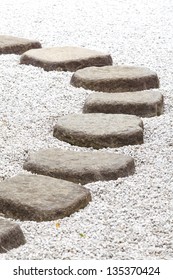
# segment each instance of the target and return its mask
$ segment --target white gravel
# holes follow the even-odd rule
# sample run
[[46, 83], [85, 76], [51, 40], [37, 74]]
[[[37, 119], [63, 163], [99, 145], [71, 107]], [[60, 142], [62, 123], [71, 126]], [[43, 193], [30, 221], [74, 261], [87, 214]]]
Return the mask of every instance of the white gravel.
[[[173, 253], [173, 115], [173, 85], [172, 81], [173, 73], [173, 38], [172, 34], [173, 24], [173, 0], [94, 0], [90, 1], [82, 0], [37, 0], [1, 0], [0, 7], [0, 20], [1, 34], [7, 34], [30, 39], [38, 39], [44, 47], [50, 46], [71, 45], [82, 46], [111, 53], [115, 64], [127, 64], [147, 67], [158, 73], [165, 99], [165, 110], [163, 116], [147, 119], [143, 119], [145, 127], [144, 144], [116, 149], [105, 149], [109, 152], [122, 152], [133, 156], [136, 164], [136, 173], [130, 177], [108, 182], [98, 182], [86, 185], [91, 191], [93, 200], [86, 208], [60, 221], [60, 228], [56, 230], [56, 221], [39, 223], [18, 221], [25, 235], [27, 244], [4, 254], [0, 254], [0, 259], [150, 259], [173, 259]], [[10, 177], [22, 171], [22, 165], [29, 151], [50, 147], [60, 147], [65, 149], [86, 150], [85, 148], [77, 148], [53, 138], [52, 130], [58, 116], [75, 112], [82, 112], [82, 107], [89, 91], [75, 88], [69, 85], [71, 73], [48, 72], [32, 66], [19, 65], [19, 55], [0, 55], [0, 180]]]

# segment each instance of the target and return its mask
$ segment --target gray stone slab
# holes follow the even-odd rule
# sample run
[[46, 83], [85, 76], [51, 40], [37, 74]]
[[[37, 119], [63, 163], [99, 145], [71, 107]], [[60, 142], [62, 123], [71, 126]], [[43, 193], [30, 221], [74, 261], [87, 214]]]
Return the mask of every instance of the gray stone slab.
[[0, 253], [5, 253], [14, 248], [16, 248], [20, 246], [25, 244], [25, 238], [21, 229], [20, 226], [15, 223], [9, 221], [5, 219], [0, 218]]
[[135, 167], [133, 158], [129, 156], [119, 154], [100, 152], [82, 152], [68, 151], [60, 149], [51, 148], [46, 150], [41, 150], [35, 153], [31, 153], [28, 158], [24, 165], [24, 169], [35, 173], [71, 181], [77, 183], [85, 184], [96, 181], [102, 181], [115, 180], [119, 177], [129, 176], [134, 173]]
[[131, 115], [119, 114], [100, 114], [94, 113], [92, 114], [72, 114], [60, 117], [59, 118], [57, 124], [55, 125], [53, 135], [60, 140], [65, 141], [74, 145], [88, 147], [92, 147], [97, 149], [106, 147], [110, 147], [112, 148], [127, 145], [143, 144], [143, 122], [139, 117]]
[[85, 102], [83, 110], [84, 113], [96, 113], [117, 114], [128, 114], [137, 115], [141, 117], [149, 117], [158, 116], [162, 114], [163, 110], [163, 96], [160, 91], [150, 90], [143, 90], [145, 91], [131, 92], [108, 93], [100, 92], [94, 92], [89, 95]]
[[159, 88], [159, 80], [157, 74], [147, 68], [138, 67], [130, 66], [104, 66], [102, 67], [89, 67], [82, 69], [76, 71], [73, 75], [70, 82], [73, 86], [77, 87], [81, 87], [92, 90], [96, 91], [109, 92], [124, 92], [133, 91], [146, 90], [152, 88]]
[[23, 64], [30, 64], [38, 67], [42, 67], [44, 70], [49, 71], [55, 70], [60, 71], [75, 71], [82, 68], [90, 66], [97, 66], [112, 65], [112, 60], [111, 55], [100, 52], [80, 47], [74, 47], [67, 46], [63, 47], [44, 48], [39, 50], [32, 50], [28, 51], [21, 56], [20, 63]]
[[91, 196], [89, 190], [79, 185], [66, 181], [45, 176], [39, 175], [25, 174], [20, 174], [16, 176], [4, 181], [0, 183], [0, 212], [4, 213], [6, 217], [10, 217], [25, 220], [45, 221], [59, 219], [70, 215], [81, 208], [84, 208], [91, 200]]
[[30, 49], [41, 48], [41, 44], [38, 41], [25, 39], [23, 38], [13, 37], [15, 36], [0, 35], [0, 54], [21, 54], [29, 50]]

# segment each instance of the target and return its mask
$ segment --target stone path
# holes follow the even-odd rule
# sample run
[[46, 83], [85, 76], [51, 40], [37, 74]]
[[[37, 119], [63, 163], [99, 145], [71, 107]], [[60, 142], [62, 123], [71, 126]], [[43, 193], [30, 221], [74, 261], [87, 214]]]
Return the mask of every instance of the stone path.
[[44, 221], [53, 220], [61, 218], [68, 216], [78, 210], [85, 207], [91, 200], [91, 196], [89, 190], [83, 187], [73, 183], [41, 175], [20, 174], [16, 176], [4, 181], [0, 183], [0, 212], [4, 213], [6, 217], [11, 217], [15, 219], [25, 220]]
[[42, 67], [44, 70], [49, 71], [55, 70], [60, 71], [75, 71], [82, 68], [90, 66], [97, 66], [112, 65], [112, 59], [109, 54], [105, 54], [100, 52], [79, 47], [72, 47], [66, 46], [68, 47], [63, 47], [45, 48], [37, 50], [32, 50], [28, 51], [21, 56], [20, 63], [23, 64], [30, 64], [38, 67]]
[[22, 231], [20, 227], [16, 224], [8, 221], [8, 220], [0, 218], [0, 253], [4, 253], [14, 248], [16, 248], [21, 245], [24, 245], [25, 243], [25, 239]]
[[[112, 66], [112, 60], [111, 55], [79, 47], [64, 47], [42, 48], [39, 42], [8, 36], [0, 35], [0, 55], [9, 53], [22, 54], [20, 64], [29, 64], [40, 67], [47, 71], [55, 70], [60, 71], [77, 71], [72, 75], [71, 82], [72, 86], [98, 91], [88, 96], [83, 109], [83, 114], [73, 114], [60, 117], [54, 128], [53, 135], [59, 139], [78, 146], [91, 147], [98, 149], [108, 147], [112, 148], [143, 143], [143, 121], [137, 116], [146, 117], [151, 117], [159, 115], [163, 112], [163, 96], [160, 91], [150, 90], [159, 87], [159, 80], [156, 73], [146, 68], [125, 66]], [[85, 184], [97, 181], [115, 180], [119, 177], [132, 175], [135, 170], [134, 159], [128, 156], [98, 151], [78, 152], [51, 148], [32, 153], [24, 164], [23, 168], [39, 175], [27, 174], [20, 174], [0, 183], [0, 211], [6, 217], [23, 220], [46, 221], [62, 218], [70, 215], [76, 211], [87, 206], [91, 199], [90, 191], [79, 184]], [[0, 254], [25, 243], [25, 239], [19, 226], [4, 219], [0, 219]]]
[[76, 71], [73, 75], [71, 79], [71, 84], [76, 87], [81, 87], [92, 90], [106, 92], [120, 92], [137, 91], [144, 90], [152, 88], [159, 88], [159, 80], [156, 73], [146, 68], [141, 67], [125, 66], [104, 66], [102, 67], [89, 67], [82, 69]]
[[30, 49], [41, 48], [41, 44], [37, 41], [25, 39], [24, 38], [20, 38], [12, 36], [0, 35], [0, 54], [21, 54], [25, 52]]
[[150, 90], [143, 90], [145, 91], [131, 92], [108, 93], [101, 92], [97, 92], [91, 93], [85, 102], [83, 110], [84, 113], [96, 113], [117, 114], [129, 114], [136, 115], [142, 117], [149, 117], [158, 116], [162, 114], [163, 110], [163, 96], [160, 91]]
[[57, 124], [55, 125], [53, 135], [60, 140], [65, 141], [74, 145], [88, 147], [92, 147], [97, 149], [107, 147], [113, 148], [118, 147], [125, 145], [143, 144], [143, 122], [139, 117], [130, 115], [118, 114], [92, 114], [72, 114], [60, 117]]
[[24, 169], [35, 173], [71, 181], [75, 183], [87, 184], [96, 181], [116, 180], [118, 177], [122, 177], [127, 176], [133, 174], [135, 170], [134, 161], [130, 156], [109, 153], [103, 152], [78, 152], [52, 148], [45, 150], [41, 150], [35, 153], [31, 153], [28, 159], [24, 164]]

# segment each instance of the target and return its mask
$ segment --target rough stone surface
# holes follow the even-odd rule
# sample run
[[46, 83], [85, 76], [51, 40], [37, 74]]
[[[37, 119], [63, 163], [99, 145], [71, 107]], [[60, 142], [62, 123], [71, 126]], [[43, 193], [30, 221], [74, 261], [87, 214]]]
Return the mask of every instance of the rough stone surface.
[[15, 248], [19, 247], [21, 245], [25, 244], [25, 238], [21, 229], [20, 226], [5, 219], [0, 218], [0, 253], [4, 253], [7, 252], [12, 249]]
[[137, 115], [143, 117], [149, 117], [158, 116], [162, 114], [163, 110], [163, 96], [160, 92], [153, 90], [145, 90], [147, 91], [129, 92], [111, 93], [95, 92], [91, 94], [87, 99], [84, 105], [83, 112], [86, 113], [99, 113], [120, 114], [128, 114]]
[[106, 92], [120, 92], [135, 91], [144, 90], [152, 88], [159, 88], [159, 80], [157, 74], [147, 68], [128, 66], [110, 66], [96, 67], [92, 67], [88, 67], [84, 69], [79, 70], [74, 73], [71, 79], [71, 84], [76, 87], [81, 87], [92, 90]]
[[75, 71], [82, 68], [90, 66], [97, 66], [112, 65], [112, 59], [110, 55], [100, 52], [79, 47], [73, 47], [68, 46], [64, 47], [45, 48], [38, 50], [32, 50], [28, 51], [21, 56], [20, 63], [23, 64], [29, 64], [40, 67], [47, 71], [57, 70], [58, 71]]
[[92, 114], [70, 114], [65, 116], [59, 117], [58, 122], [55, 126], [54, 129], [53, 135], [60, 140], [79, 146], [92, 147], [97, 149], [107, 147], [118, 147], [128, 145], [143, 144], [143, 124], [142, 120], [138, 117], [130, 115], [120, 114]]
[[21, 54], [25, 52], [30, 49], [32, 49], [41, 48], [41, 44], [38, 41], [30, 40], [22, 38], [14, 37], [15, 36], [0, 35], [0, 54]]
[[84, 184], [96, 181], [102, 181], [115, 180], [115, 179], [133, 174], [135, 169], [134, 162], [133, 158], [129, 156], [117, 154], [113, 154], [102, 152], [81, 152], [67, 151], [60, 149], [53, 149], [41, 150], [38, 152], [30, 154], [29, 158], [27, 160], [24, 165], [24, 169], [35, 173], [62, 179], [78, 183]]
[[68, 216], [81, 208], [83, 208], [88, 204], [91, 199], [90, 191], [85, 188], [73, 183], [41, 175], [20, 174], [7, 180], [0, 183], [0, 212], [4, 213], [8, 217], [18, 218], [22, 220], [31, 220], [40, 221], [53, 220], [64, 217]]

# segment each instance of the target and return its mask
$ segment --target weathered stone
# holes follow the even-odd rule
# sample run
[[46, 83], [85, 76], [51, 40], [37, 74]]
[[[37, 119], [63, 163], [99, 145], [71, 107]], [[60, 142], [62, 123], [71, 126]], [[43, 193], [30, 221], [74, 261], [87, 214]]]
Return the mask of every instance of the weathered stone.
[[44, 70], [49, 71], [55, 70], [60, 71], [75, 71], [82, 68], [90, 66], [97, 66], [112, 65], [112, 59], [110, 55], [100, 52], [79, 47], [71, 47], [65, 46], [67, 47], [61, 47], [45, 48], [38, 50], [32, 50], [28, 51], [21, 56], [20, 63], [25, 64], [31, 64], [35, 66], [42, 67]]
[[107, 147], [112, 147], [110, 148], [118, 147], [126, 145], [132, 145], [139, 144], [143, 143], [143, 124], [142, 120], [138, 117], [132, 115], [118, 114], [97, 114], [72, 114], [60, 117], [57, 124], [55, 125], [53, 135], [60, 140], [79, 146], [92, 147], [97, 149]]
[[19, 247], [20, 245], [24, 245], [25, 243], [25, 238], [21, 229], [18, 225], [7, 220], [1, 218], [0, 221], [0, 253], [4, 253], [7, 252], [12, 249], [15, 248]]
[[30, 154], [27, 160], [24, 164], [24, 169], [35, 173], [62, 179], [70, 181], [77, 183], [85, 184], [96, 181], [115, 180], [119, 177], [127, 176], [133, 174], [135, 169], [134, 162], [133, 158], [129, 156], [111, 153], [99, 152], [77, 152], [51, 148], [46, 150], [41, 150], [35, 153]]
[[84, 69], [78, 70], [74, 73], [71, 79], [71, 84], [76, 87], [81, 87], [92, 90], [106, 92], [122, 92], [135, 91], [144, 90], [152, 88], [159, 88], [159, 80], [156, 73], [146, 68], [139, 67], [125, 66], [104, 66], [102, 67], [88, 67]]
[[37, 41], [25, 39], [24, 38], [20, 38], [12, 36], [0, 35], [0, 54], [21, 54], [29, 50], [30, 49], [41, 48], [41, 44]]
[[61, 218], [68, 216], [81, 208], [83, 208], [88, 204], [91, 199], [90, 191], [85, 188], [74, 183], [62, 180], [40, 175], [28, 175], [20, 174], [11, 178], [0, 183], [0, 212], [4, 213], [6, 217], [10, 217], [17, 218], [23, 220], [29, 220], [42, 221], [53, 220]]
[[111, 93], [97, 92], [91, 93], [87, 99], [84, 105], [83, 112], [86, 113], [97, 113], [118, 114], [128, 114], [137, 115], [143, 117], [151, 117], [161, 115], [163, 111], [163, 96], [160, 92], [152, 90], [145, 90], [147, 91], [129, 92]]

